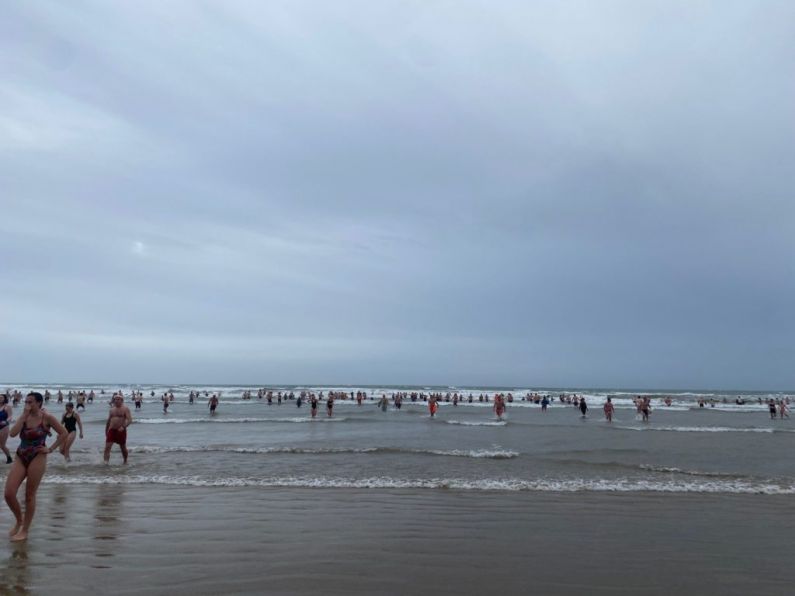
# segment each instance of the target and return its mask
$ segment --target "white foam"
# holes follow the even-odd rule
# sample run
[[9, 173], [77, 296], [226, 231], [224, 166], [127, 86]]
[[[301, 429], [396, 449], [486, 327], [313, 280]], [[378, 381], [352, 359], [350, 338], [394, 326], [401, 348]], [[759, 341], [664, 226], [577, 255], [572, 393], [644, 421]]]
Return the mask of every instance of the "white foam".
[[303, 417], [280, 418], [250, 417], [236, 418], [208, 417], [202, 418], [140, 418], [135, 420], [135, 423], [144, 424], [176, 424], [199, 423], [250, 423], [265, 422], [288, 423], [327, 422], [335, 422], [348, 420], [344, 417], [329, 418], [327, 417], [319, 418]]
[[644, 470], [655, 472], [689, 475], [692, 476], [711, 477], [735, 477], [738, 475], [716, 472], [709, 472], [683, 469], [675, 467], [658, 466], [650, 465], [640, 465], [639, 467]]
[[649, 426], [639, 427], [618, 426], [614, 427], [625, 430], [644, 431], [657, 431], [680, 432], [708, 432], [712, 433], [729, 432], [773, 433], [774, 432], [792, 432], [794, 431], [784, 429], [762, 428], [723, 427], [689, 426]]
[[740, 480], [668, 480], [664, 481], [625, 479], [534, 479], [526, 480], [513, 478], [499, 479], [473, 479], [451, 478], [411, 479], [385, 477], [358, 478], [310, 477], [232, 478], [204, 478], [193, 476], [138, 475], [102, 476], [67, 476], [51, 475], [44, 478], [46, 484], [102, 485], [107, 484], [127, 484], [208, 487], [326, 488], [357, 489], [446, 489], [468, 491], [586, 492], [647, 492], [680, 493], [747, 494], [788, 495], [795, 494], [795, 485], [782, 485], [769, 482], [752, 482]]
[[431, 450], [426, 452], [419, 450], [411, 450], [415, 453], [427, 453], [437, 455], [474, 458], [479, 459], [511, 459], [516, 457], [520, 454], [516, 451], [504, 450]]
[[159, 454], [164, 453], [221, 452], [249, 454], [307, 454], [312, 455], [335, 454], [345, 454], [388, 453], [418, 455], [431, 455], [485, 459], [509, 459], [517, 457], [519, 452], [501, 449], [461, 450], [430, 450], [403, 448], [381, 447], [348, 448], [344, 447], [334, 448], [271, 447], [251, 448], [222, 446], [196, 447], [167, 447], [152, 445], [143, 445], [131, 448], [130, 451], [134, 453]]
[[450, 420], [446, 420], [446, 424], [469, 426], [505, 426], [507, 423], [507, 421], [468, 421]]

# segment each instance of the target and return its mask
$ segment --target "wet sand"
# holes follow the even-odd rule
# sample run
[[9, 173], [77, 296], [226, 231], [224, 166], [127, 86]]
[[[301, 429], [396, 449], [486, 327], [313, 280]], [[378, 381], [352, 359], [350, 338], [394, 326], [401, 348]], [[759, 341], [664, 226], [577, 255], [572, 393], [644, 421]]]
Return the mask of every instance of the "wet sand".
[[[42, 593], [79, 594], [87, 590], [117, 594], [483, 594], [497, 590], [506, 594], [716, 594], [791, 594], [795, 573], [790, 567], [791, 538], [795, 529], [790, 496], [675, 494], [533, 493], [395, 490], [214, 488], [131, 485], [42, 485], [38, 513], [27, 544], [2, 546], [4, 593]], [[7, 512], [2, 523], [11, 525]]]

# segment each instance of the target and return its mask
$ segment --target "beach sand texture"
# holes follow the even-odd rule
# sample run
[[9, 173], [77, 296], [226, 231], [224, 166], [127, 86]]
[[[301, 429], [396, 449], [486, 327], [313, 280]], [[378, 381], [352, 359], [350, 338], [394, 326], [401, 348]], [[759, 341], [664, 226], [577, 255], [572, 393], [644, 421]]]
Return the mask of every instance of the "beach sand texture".
[[49, 485], [42, 488], [40, 513], [28, 543], [2, 546], [4, 593], [195, 594], [655, 594], [789, 594], [795, 575], [789, 566], [793, 521], [790, 497], [774, 497], [634, 494], [470, 493], [451, 491], [396, 491], [388, 490], [215, 488], [124, 485]]

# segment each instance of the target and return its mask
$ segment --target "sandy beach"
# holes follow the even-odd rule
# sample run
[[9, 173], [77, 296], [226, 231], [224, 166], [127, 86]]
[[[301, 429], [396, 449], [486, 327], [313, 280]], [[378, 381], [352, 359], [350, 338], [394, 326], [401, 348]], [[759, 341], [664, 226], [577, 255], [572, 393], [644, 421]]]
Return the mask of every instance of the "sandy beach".
[[3, 584], [10, 593], [38, 593], [189, 594], [484, 594], [495, 590], [507, 594], [699, 594], [788, 594], [795, 576], [790, 566], [789, 538], [794, 530], [790, 497], [730, 495], [468, 493], [453, 491], [383, 491], [170, 487], [123, 485], [48, 485], [40, 491], [40, 513], [28, 543], [3, 546]]

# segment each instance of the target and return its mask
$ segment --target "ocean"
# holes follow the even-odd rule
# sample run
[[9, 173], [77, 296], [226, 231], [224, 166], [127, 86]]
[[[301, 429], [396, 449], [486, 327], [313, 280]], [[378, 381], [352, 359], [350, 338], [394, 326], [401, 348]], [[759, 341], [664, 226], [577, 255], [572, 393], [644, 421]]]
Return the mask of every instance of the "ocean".
[[[131, 386], [92, 385], [97, 397], [81, 414], [86, 438], [75, 442], [70, 463], [53, 453], [41, 488], [39, 510], [26, 545], [10, 547], [5, 569], [12, 583], [33, 591], [53, 588], [64, 577], [101, 588], [110, 577], [122, 582], [114, 592], [271, 593], [481, 593], [501, 587], [505, 593], [572, 593], [595, 592], [669, 593], [676, 588], [701, 593], [784, 594], [795, 576], [789, 569], [795, 470], [790, 455], [795, 444], [795, 427], [789, 419], [770, 419], [765, 400], [790, 397], [787, 393], [671, 392], [501, 388], [514, 394], [503, 421], [477, 396], [494, 393], [494, 388], [352, 387], [274, 387], [273, 405], [257, 398], [255, 386], [134, 386], [146, 396], [139, 412], [127, 397], [135, 422], [128, 431], [129, 465], [123, 466], [116, 446], [109, 467], [101, 461], [108, 398], [119, 388], [129, 397]], [[321, 401], [317, 419], [311, 420], [309, 404], [286, 400], [279, 406], [274, 396], [279, 391], [367, 391], [366, 401], [336, 400], [331, 419]], [[464, 403], [443, 402], [433, 419], [425, 402], [404, 399], [401, 409], [380, 410], [376, 400], [399, 390], [464, 394]], [[631, 397], [651, 394], [653, 408], [648, 424], [639, 420]], [[585, 395], [589, 408], [587, 417], [558, 399], [559, 393]], [[47, 410], [61, 413], [54, 394], [78, 387], [36, 385], [17, 388], [52, 392]], [[534, 390], [554, 397], [547, 412], [521, 397]], [[616, 407], [613, 423], [605, 422], [601, 406], [609, 394]], [[221, 394], [217, 414], [211, 418], [204, 392]], [[159, 397], [166, 390], [174, 391], [175, 401], [164, 415]], [[63, 574], [30, 562], [57, 563]], [[195, 404], [187, 403], [191, 390], [202, 392]], [[240, 396], [251, 389], [250, 401]]]

